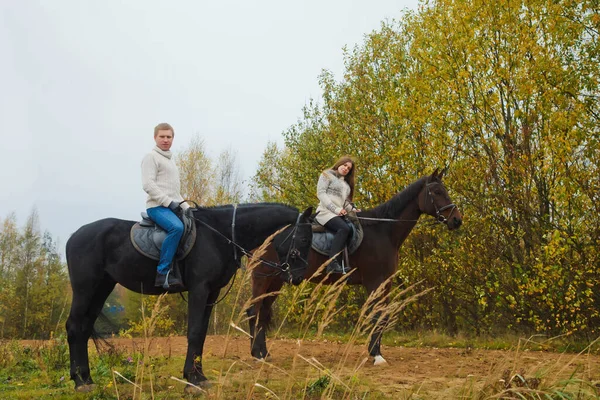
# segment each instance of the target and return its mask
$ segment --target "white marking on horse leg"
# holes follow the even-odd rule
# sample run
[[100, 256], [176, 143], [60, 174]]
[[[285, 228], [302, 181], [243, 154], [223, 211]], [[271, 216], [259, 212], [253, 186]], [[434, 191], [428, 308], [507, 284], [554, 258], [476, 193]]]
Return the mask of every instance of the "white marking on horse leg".
[[382, 365], [386, 365], [388, 364], [386, 360], [380, 355], [378, 355], [374, 357], [374, 363], [372, 363], [376, 366]]

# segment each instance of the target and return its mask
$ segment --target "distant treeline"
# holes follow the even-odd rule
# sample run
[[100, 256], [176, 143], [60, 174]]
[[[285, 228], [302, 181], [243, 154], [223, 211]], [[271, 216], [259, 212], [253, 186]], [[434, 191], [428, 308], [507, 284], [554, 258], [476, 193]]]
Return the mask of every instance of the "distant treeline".
[[64, 332], [64, 323], [69, 310], [71, 298], [66, 270], [52, 237], [48, 232], [43, 234], [39, 231], [37, 211], [33, 210], [24, 227], [20, 229], [17, 225], [16, 216], [12, 214], [1, 220], [0, 231], [0, 338], [28, 338], [45, 339], [55, 334]]

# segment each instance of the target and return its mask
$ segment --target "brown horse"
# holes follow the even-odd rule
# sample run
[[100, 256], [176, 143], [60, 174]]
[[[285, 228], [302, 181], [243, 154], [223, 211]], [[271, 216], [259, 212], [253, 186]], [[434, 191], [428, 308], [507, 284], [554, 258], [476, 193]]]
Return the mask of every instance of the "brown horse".
[[[449, 230], [457, 229], [462, 223], [462, 215], [450, 199], [442, 180], [445, 170], [440, 173], [436, 170], [431, 176], [425, 176], [411, 184], [388, 201], [372, 209], [359, 213], [359, 219], [363, 220], [363, 229], [364, 235], [362, 243], [349, 259], [350, 266], [357, 269], [347, 277], [339, 274], [314, 276], [316, 271], [328, 259], [311, 248], [308, 258], [309, 265], [304, 276], [315, 283], [324, 279], [326, 284], [331, 284], [340, 279], [347, 279], [349, 285], [363, 284], [369, 295], [396, 272], [398, 265], [398, 255], [400, 247], [415, 226], [421, 214], [431, 215], [438, 221], [447, 225]], [[247, 311], [250, 325], [251, 341], [251, 353], [255, 358], [262, 359], [267, 357], [266, 334], [272, 315], [272, 305], [276, 298], [275, 294], [258, 299]], [[259, 267], [253, 271], [253, 298], [257, 299], [262, 295], [279, 291], [284, 283], [279, 277], [273, 276]], [[382, 322], [376, 326], [371, 335], [369, 346], [369, 353], [374, 359], [375, 365], [387, 363], [381, 355], [381, 339], [386, 320], [382, 317]], [[270, 248], [264, 258], [276, 260], [276, 254]], [[384, 297], [388, 294], [391, 288], [389, 282], [385, 288]]]

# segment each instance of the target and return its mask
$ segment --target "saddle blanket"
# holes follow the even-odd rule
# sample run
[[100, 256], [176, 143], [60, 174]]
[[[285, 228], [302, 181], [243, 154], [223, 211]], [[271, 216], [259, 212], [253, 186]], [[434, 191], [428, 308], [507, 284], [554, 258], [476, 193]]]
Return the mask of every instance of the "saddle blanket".
[[[130, 232], [130, 238], [135, 249], [143, 255], [154, 260], [160, 260], [160, 250], [163, 242], [167, 235], [167, 233], [150, 219], [144, 211], [142, 214], [142, 221], [133, 225]], [[195, 244], [196, 236], [196, 229], [194, 221], [192, 217], [184, 212], [182, 220], [184, 224], [184, 232], [175, 256], [174, 260], [182, 260], [187, 256]]]
[[[328, 231], [321, 225], [313, 226], [313, 231], [312, 248], [317, 252], [328, 257], [330, 251], [334, 236], [332, 232]], [[349, 218], [345, 220], [351, 230], [351, 237], [347, 244], [348, 254], [353, 254], [360, 245], [363, 239], [363, 230], [357, 218]]]

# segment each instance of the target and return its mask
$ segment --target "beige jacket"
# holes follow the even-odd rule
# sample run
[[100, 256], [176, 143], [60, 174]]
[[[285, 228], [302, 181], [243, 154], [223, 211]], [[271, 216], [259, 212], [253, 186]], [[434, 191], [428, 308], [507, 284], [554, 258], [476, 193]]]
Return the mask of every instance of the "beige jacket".
[[316, 211], [316, 219], [322, 226], [335, 216], [338, 216], [343, 207], [348, 212], [354, 210], [349, 198], [350, 192], [350, 187], [343, 176], [338, 176], [335, 171], [329, 169], [322, 172], [317, 184], [317, 195], [320, 201]]

